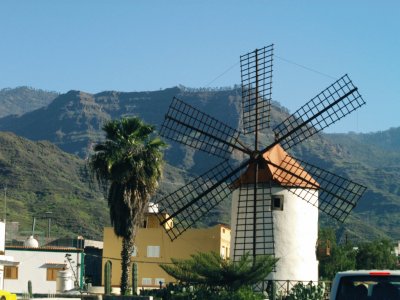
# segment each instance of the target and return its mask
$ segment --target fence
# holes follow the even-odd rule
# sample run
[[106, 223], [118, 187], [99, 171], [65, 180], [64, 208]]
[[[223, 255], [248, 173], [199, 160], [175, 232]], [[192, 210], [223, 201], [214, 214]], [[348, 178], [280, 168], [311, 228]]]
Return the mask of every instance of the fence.
[[331, 281], [304, 281], [282, 280], [272, 280], [266, 281], [261, 283], [254, 288], [259, 291], [263, 291], [267, 293], [270, 300], [284, 300], [290, 294], [294, 287], [301, 285], [306, 288], [318, 287], [322, 289], [323, 293], [323, 299], [329, 299], [329, 296], [331, 288]]

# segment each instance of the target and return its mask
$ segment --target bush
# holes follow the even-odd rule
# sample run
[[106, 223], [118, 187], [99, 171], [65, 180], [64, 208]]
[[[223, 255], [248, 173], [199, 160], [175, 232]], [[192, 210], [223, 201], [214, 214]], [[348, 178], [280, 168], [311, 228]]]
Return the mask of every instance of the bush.
[[197, 287], [193, 289], [190, 289], [184, 286], [175, 285], [171, 285], [167, 287], [160, 290], [150, 290], [142, 291], [141, 295], [151, 295], [155, 297], [160, 297], [156, 299], [171, 300], [205, 300], [203, 299], [212, 300], [263, 300], [264, 298], [262, 294], [253, 291], [251, 287], [247, 286], [242, 287], [236, 290], [231, 290], [229, 291], [223, 288], [218, 289], [206, 286]]
[[263, 300], [264, 298], [262, 294], [253, 291], [251, 287], [247, 286], [244, 286], [236, 290], [230, 290], [222, 289], [218, 290], [206, 288], [201, 288], [193, 292], [193, 298], [188, 299], [192, 299], [223, 300]]
[[293, 287], [287, 297], [286, 300], [323, 300], [324, 298], [324, 293], [325, 289], [324, 285], [320, 283], [316, 285], [312, 283], [311, 282], [306, 285], [300, 282]]

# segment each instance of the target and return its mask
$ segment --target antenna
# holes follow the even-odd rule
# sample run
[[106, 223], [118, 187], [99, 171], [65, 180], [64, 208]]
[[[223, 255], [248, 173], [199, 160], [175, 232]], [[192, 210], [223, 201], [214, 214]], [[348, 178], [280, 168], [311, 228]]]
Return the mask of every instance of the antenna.
[[34, 236], [36, 223], [36, 217], [33, 217], [32, 226], [32, 236]]

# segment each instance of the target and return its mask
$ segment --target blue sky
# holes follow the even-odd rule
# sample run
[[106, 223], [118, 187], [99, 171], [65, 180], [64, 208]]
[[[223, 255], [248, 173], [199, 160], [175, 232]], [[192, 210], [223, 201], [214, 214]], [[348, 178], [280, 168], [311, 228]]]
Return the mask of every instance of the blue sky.
[[72, 89], [95, 93], [106, 90], [131, 91], [157, 90], [181, 84], [190, 87], [209, 87], [232, 86], [240, 83], [239, 55], [273, 43], [275, 47], [273, 98], [293, 111], [347, 72], [368, 104], [348, 117], [331, 126], [328, 132], [368, 132], [400, 127], [400, 1], [347, 0], [325, 1], [294, 1], [176, 0], [117, 1], [87, 0], [38, 0], [32, 1], [0, 0], [0, 88], [15, 87], [24, 85], [63, 93]]

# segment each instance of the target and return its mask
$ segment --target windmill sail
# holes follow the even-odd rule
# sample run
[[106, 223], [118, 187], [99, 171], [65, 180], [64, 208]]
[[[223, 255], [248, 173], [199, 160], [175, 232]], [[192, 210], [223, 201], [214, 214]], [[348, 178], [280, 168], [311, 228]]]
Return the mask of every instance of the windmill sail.
[[304, 105], [280, 124], [276, 126], [273, 130], [277, 138], [277, 142], [286, 150], [294, 146], [327, 127], [364, 105], [365, 103], [358, 91], [358, 88], [354, 86], [348, 75], [345, 75], [339, 79]]
[[[299, 197], [307, 201], [312, 205], [316, 206], [320, 210], [338, 221], [344, 222], [347, 217], [367, 189], [362, 185], [315, 166], [304, 161], [298, 160], [294, 161], [290, 156], [286, 156], [283, 160], [280, 166], [277, 167], [273, 175], [283, 181], [292, 181], [297, 180], [301, 184], [312, 184], [304, 174], [310, 174], [314, 180], [319, 183], [317, 189], [310, 189], [296, 190], [290, 189], [289, 191], [294, 193]], [[308, 199], [315, 199], [309, 195], [314, 193], [319, 192], [318, 202], [309, 202]]]
[[257, 184], [257, 188], [247, 184], [243, 185], [238, 189], [239, 195], [237, 204], [233, 203], [236, 207], [233, 213], [235, 219], [233, 226], [235, 231], [233, 235], [235, 248], [233, 255], [233, 260], [239, 260], [241, 256], [248, 252], [254, 256], [261, 255], [274, 255], [274, 232], [271, 196], [271, 185], [267, 183]]
[[259, 49], [257, 49], [240, 57], [241, 69], [242, 95], [243, 127], [244, 133], [252, 133], [269, 127], [270, 117], [270, 110], [272, 90], [272, 74], [273, 52], [273, 43], [272, 45]]
[[244, 152], [250, 151], [238, 143], [239, 132], [227, 125], [174, 97], [172, 102], [166, 115], [160, 131], [160, 135], [166, 138], [176, 141], [194, 148], [214, 155], [223, 158], [227, 158], [232, 152], [234, 148]]
[[192, 226], [214, 208], [222, 201], [231, 194], [231, 185], [237, 178], [240, 171], [245, 165], [233, 169], [229, 162], [226, 160], [215, 166], [208, 171], [181, 188], [157, 202], [159, 206], [166, 214], [162, 214], [158, 215], [161, 224], [165, 225], [168, 221], [173, 220], [173, 227], [168, 229], [167, 233], [172, 241]]

